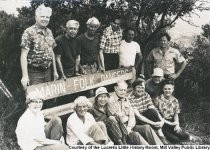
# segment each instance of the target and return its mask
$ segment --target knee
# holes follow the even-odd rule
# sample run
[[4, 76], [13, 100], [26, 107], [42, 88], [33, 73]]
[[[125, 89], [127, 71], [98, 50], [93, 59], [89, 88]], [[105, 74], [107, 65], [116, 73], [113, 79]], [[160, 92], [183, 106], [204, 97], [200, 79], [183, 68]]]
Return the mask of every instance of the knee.
[[106, 126], [104, 122], [100, 121], [96, 123], [102, 128], [106, 128]]
[[62, 125], [62, 121], [60, 117], [54, 116], [51, 120], [54, 125], [58, 124], [61, 125]]
[[150, 131], [152, 129], [150, 125], [146, 124], [147, 125], [143, 125], [144, 130], [146, 131]]

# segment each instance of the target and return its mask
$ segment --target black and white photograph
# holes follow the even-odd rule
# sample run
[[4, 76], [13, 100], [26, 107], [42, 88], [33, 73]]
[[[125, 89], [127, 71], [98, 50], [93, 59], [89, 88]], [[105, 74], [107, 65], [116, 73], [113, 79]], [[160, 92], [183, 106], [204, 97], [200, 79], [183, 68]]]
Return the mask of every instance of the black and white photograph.
[[70, 150], [119, 149], [126, 150], [137, 149], [141, 150], [157, 149], [169, 149], [178, 150], [193, 149], [210, 150], [210, 144], [210, 15], [210, 0], [205, 0], [0, 0], [0, 150]]

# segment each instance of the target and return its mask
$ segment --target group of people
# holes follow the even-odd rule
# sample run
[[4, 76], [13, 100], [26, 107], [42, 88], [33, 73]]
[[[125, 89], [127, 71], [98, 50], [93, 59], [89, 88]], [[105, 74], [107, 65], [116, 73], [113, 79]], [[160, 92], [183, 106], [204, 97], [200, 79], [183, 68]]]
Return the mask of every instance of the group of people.
[[[68, 118], [66, 125], [66, 137], [64, 138], [61, 118], [54, 117], [47, 123], [45, 123], [43, 113], [42, 115], [41, 110], [43, 103], [42, 95], [37, 91], [29, 93], [26, 98], [27, 109], [20, 118], [17, 125], [16, 132], [18, 143], [23, 150], [42, 149], [68, 149], [68, 146], [75, 145], [125, 145], [129, 144], [134, 145], [152, 145], [175, 144], [186, 140], [190, 140], [190, 135], [180, 127], [179, 118], [180, 109], [178, 100], [173, 96], [174, 86], [173, 82], [169, 81], [160, 81], [163, 77], [163, 70], [157, 67], [154, 71], [152, 79], [145, 82], [145, 80], [141, 78], [136, 79], [132, 84], [132, 91], [128, 93], [128, 84], [124, 81], [120, 81], [115, 85], [113, 93], [109, 93], [105, 87], [99, 87], [95, 92], [95, 97], [93, 105], [86, 96], [80, 96], [75, 99], [74, 104], [74, 111]], [[148, 82], [152, 80], [156, 84], [161, 84], [162, 92], [156, 89], [152, 91], [160, 94], [152, 99], [148, 93], [150, 89], [155, 89]]]
[[22, 77], [21, 82], [25, 90], [27, 85], [31, 85], [51, 81], [51, 75], [56, 79], [61, 78], [65, 79], [69, 77], [85, 74], [95, 73], [98, 71], [102, 71], [116, 69], [120, 67], [126, 67], [133, 66], [139, 70], [142, 62], [142, 56], [139, 44], [133, 41], [135, 33], [135, 29], [128, 28], [124, 31], [126, 39], [122, 40], [123, 32], [120, 26], [120, 18], [114, 18], [110, 25], [104, 31], [102, 37], [97, 33], [97, 29], [100, 27], [100, 23], [98, 19], [94, 17], [89, 18], [86, 23], [87, 31], [78, 36], [77, 35], [80, 25], [79, 21], [73, 20], [66, 21], [66, 31], [64, 34], [60, 35], [54, 39], [51, 30], [46, 27], [48, 25], [52, 11], [51, 8], [41, 5], [36, 9], [35, 24], [24, 31], [21, 44], [21, 61]]
[[[92, 107], [86, 96], [80, 96], [74, 101], [75, 105], [75, 112], [68, 117], [67, 126], [66, 144], [70, 145], [75, 144], [134, 144], [153, 145], [168, 144], [169, 142], [178, 142], [184, 139], [189, 139], [189, 135], [180, 128], [178, 114], [180, 113], [179, 102], [173, 95], [174, 87], [174, 80], [179, 77], [186, 65], [186, 60], [178, 50], [169, 46], [170, 36], [166, 33], [159, 34], [159, 46], [151, 51], [147, 58], [143, 58], [139, 44], [134, 41], [135, 33], [135, 29], [128, 27], [123, 31], [120, 26], [121, 21], [120, 18], [114, 18], [108, 27], [104, 30], [102, 35], [97, 34], [97, 30], [100, 26], [99, 20], [93, 16], [86, 21], [87, 31], [78, 36], [77, 35], [80, 25], [79, 21], [73, 20], [66, 21], [66, 32], [54, 39], [52, 32], [46, 27], [49, 23], [52, 12], [51, 8], [41, 5], [36, 9], [35, 16], [36, 23], [24, 31], [21, 44], [21, 61], [22, 77], [21, 82], [25, 90], [29, 84], [30, 85], [51, 81], [51, 76], [55, 80], [59, 78], [65, 79], [71, 77], [83, 74], [95, 73], [99, 71], [103, 72], [122, 67], [128, 67], [132, 66], [136, 72], [141, 73], [145, 64], [148, 70], [148, 74], [151, 78], [145, 81], [143, 77], [135, 79], [132, 85], [133, 90], [129, 94], [127, 90], [128, 84], [124, 81], [118, 82], [114, 89], [114, 94], [110, 95], [105, 87], [98, 88], [95, 93], [95, 101]], [[43, 101], [41, 97], [38, 93], [29, 93], [26, 97], [26, 103], [28, 107], [24, 114], [19, 119], [16, 131], [18, 143], [22, 149], [44, 149], [50, 146], [50, 150], [57, 146], [65, 149], [61, 120], [58, 118], [54, 118], [45, 125], [43, 115], [40, 110], [42, 106]]]

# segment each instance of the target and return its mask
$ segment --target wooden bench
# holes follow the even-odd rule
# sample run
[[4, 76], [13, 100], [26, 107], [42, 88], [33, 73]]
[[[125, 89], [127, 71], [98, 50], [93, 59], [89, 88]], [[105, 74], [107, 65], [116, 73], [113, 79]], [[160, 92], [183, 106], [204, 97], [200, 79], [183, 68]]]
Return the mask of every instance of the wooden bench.
[[[121, 80], [132, 80], [135, 75], [132, 70], [133, 70], [131, 66], [127, 68], [123, 68], [107, 71], [104, 73], [97, 73], [93, 74], [85, 75], [69, 78], [65, 80], [59, 80], [40, 84], [28, 86], [26, 92], [30, 92], [34, 91], [38, 92], [42, 95], [44, 100], [48, 100], [62, 96], [77, 93], [82, 91], [86, 91], [92, 89], [116, 83]], [[48, 119], [55, 115], [60, 116], [68, 114], [72, 112], [73, 112], [74, 104], [73, 102], [65, 104], [58, 106], [42, 110], [43, 113], [46, 119], [47, 118]], [[94, 101], [94, 97], [90, 98], [88, 99], [93, 102]]]

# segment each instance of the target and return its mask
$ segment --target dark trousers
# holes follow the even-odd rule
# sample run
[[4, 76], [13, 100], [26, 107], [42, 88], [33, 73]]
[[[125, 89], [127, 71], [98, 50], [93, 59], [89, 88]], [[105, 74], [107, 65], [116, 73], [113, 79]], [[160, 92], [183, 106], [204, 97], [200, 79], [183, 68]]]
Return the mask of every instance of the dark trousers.
[[[189, 138], [189, 134], [187, 133], [183, 130], [182, 131], [177, 133], [177, 132], [174, 131], [174, 127], [176, 126], [171, 126], [167, 124], [164, 124], [163, 129], [162, 127], [163, 132], [166, 137], [170, 142], [176, 144], [174, 143], [178, 143], [184, 140], [188, 140]], [[170, 119], [169, 121], [171, 121]]]
[[108, 53], [104, 53], [104, 58], [105, 70], [110, 70], [117, 69], [119, 66], [119, 57], [118, 53], [114, 53], [110, 54]]
[[[105, 121], [105, 122], [107, 129], [108, 134], [110, 138], [114, 143], [115, 144], [117, 144], [118, 146], [120, 139], [123, 142], [126, 142], [126, 140], [128, 133], [126, 128], [122, 122], [119, 117], [118, 118], [116, 115], [115, 120], [113, 120], [109, 118]], [[125, 144], [127, 143], [123, 143]]]
[[44, 71], [32, 68], [29, 68], [28, 70], [28, 74], [30, 82], [30, 85], [39, 84], [39, 83], [43, 83], [51, 81], [51, 68], [46, 69], [48, 70], [42, 70]]
[[75, 76], [75, 67], [71, 68], [67, 68], [69, 69], [64, 68], [64, 75], [68, 78]]
[[[157, 111], [154, 109], [149, 109], [147, 110], [142, 113], [141, 114], [150, 120], [155, 121], [153, 122], [157, 122], [160, 121]], [[143, 125], [147, 124], [146, 123], [142, 121], [137, 118], [136, 117], [137, 124]], [[154, 129], [156, 129], [155, 127]]]
[[155, 132], [150, 126], [151, 125], [136, 125], [135, 127], [134, 125], [133, 131], [135, 131], [139, 133], [145, 140], [150, 145], [163, 145], [162, 141], [161, 141]]

